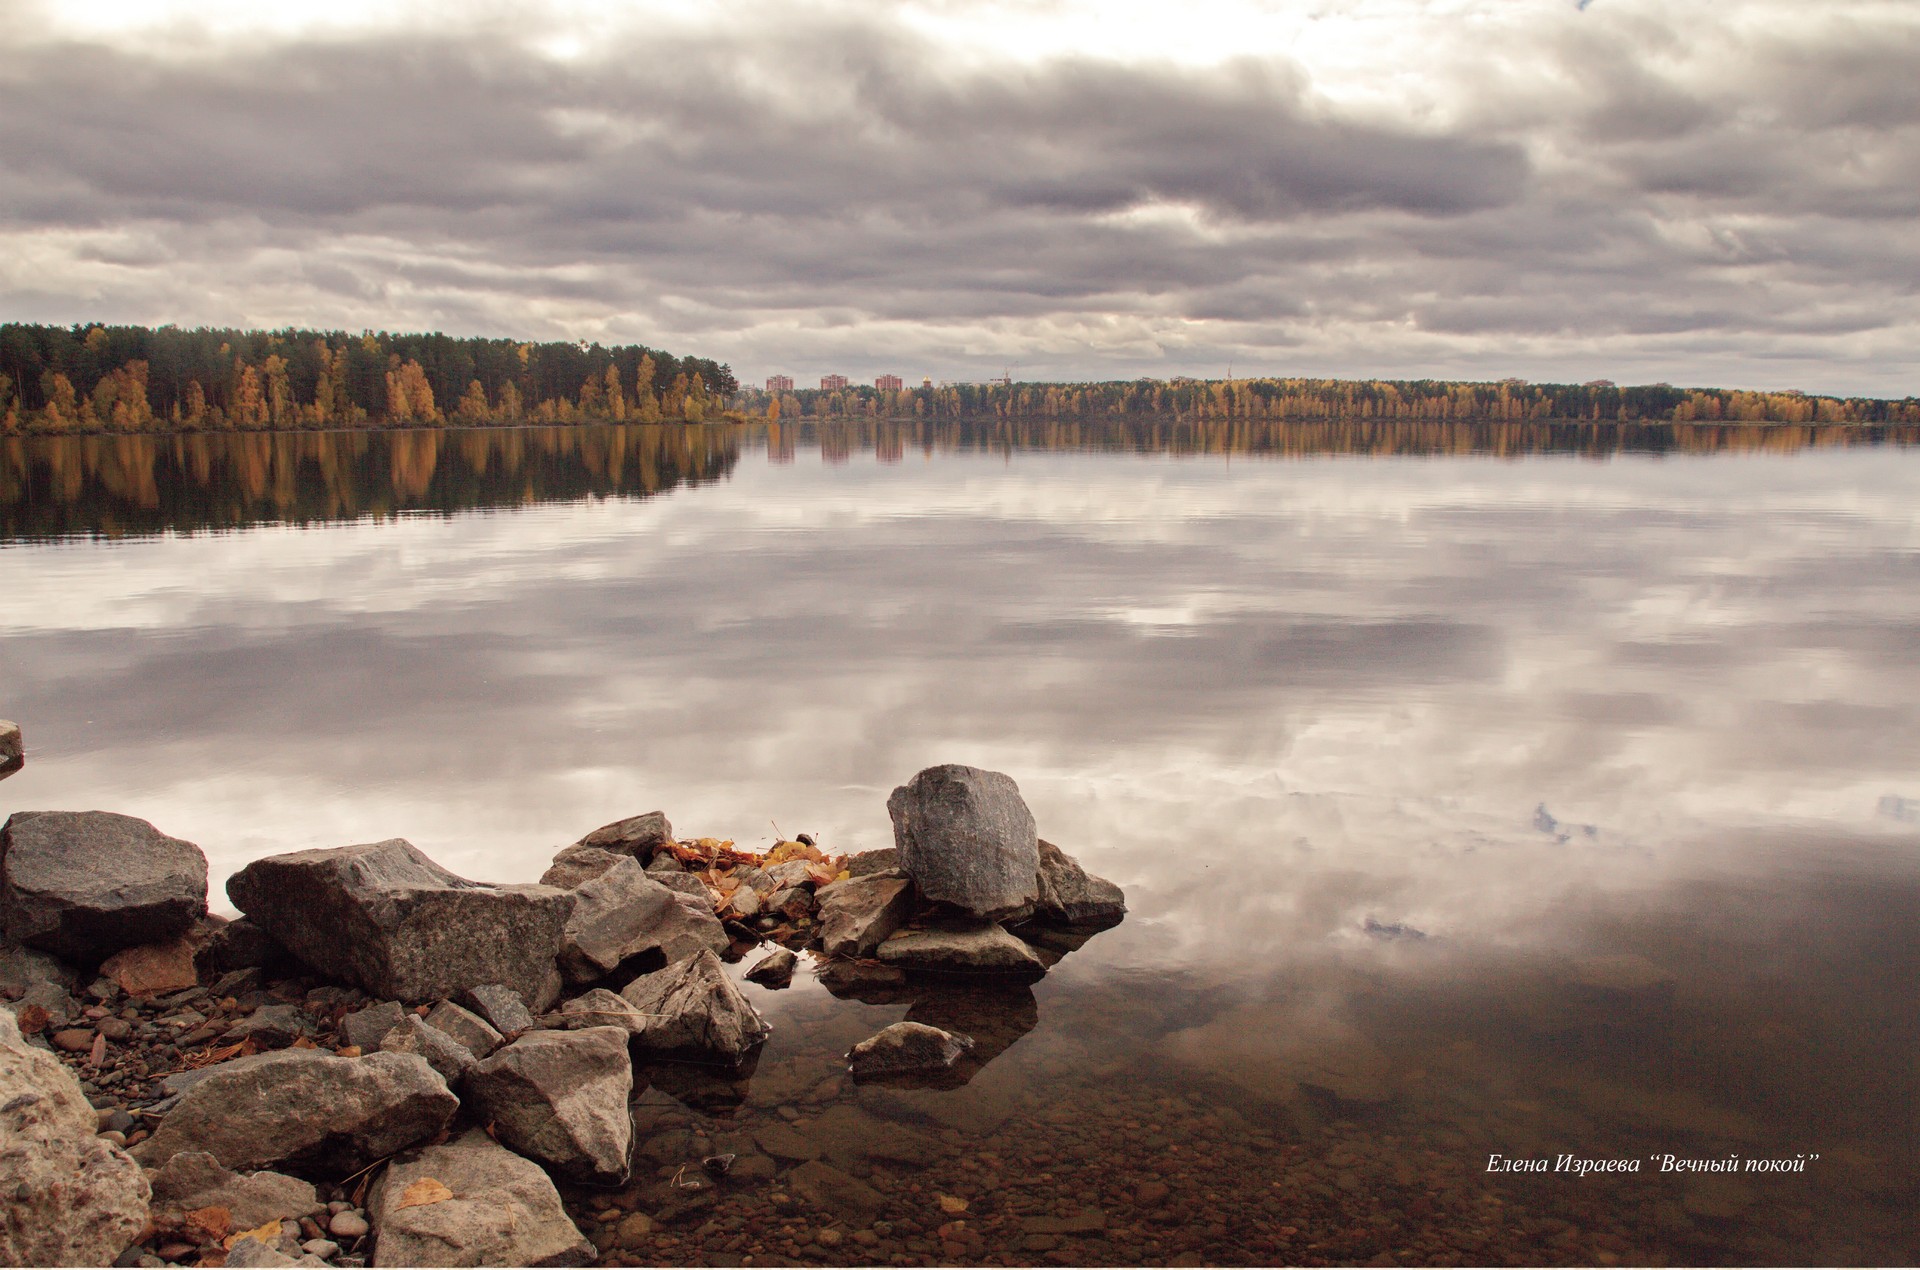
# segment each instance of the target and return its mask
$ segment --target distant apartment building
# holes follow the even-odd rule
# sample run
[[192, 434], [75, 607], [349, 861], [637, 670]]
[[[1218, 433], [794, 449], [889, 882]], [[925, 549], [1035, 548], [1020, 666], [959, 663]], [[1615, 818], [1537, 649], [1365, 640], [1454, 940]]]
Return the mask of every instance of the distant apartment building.
[[845, 389], [849, 383], [847, 376], [838, 374], [831, 374], [820, 377], [820, 390], [834, 390]]
[[901, 376], [888, 374], [877, 376], [874, 381], [874, 387], [879, 391], [897, 392], [902, 389], [903, 383]]
[[795, 382], [791, 376], [779, 375], [769, 376], [766, 382], [766, 391], [770, 393], [779, 393], [792, 392]]

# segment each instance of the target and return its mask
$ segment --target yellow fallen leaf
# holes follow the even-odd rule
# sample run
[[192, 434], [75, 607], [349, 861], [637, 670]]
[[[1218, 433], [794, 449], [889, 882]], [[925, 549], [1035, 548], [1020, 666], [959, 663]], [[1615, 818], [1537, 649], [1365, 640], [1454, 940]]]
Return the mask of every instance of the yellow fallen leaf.
[[184, 1222], [204, 1238], [215, 1240], [223, 1239], [231, 1229], [232, 1224], [230, 1211], [226, 1207], [211, 1206], [193, 1210], [184, 1214]]
[[238, 1232], [226, 1238], [223, 1243], [224, 1248], [231, 1250], [236, 1242], [241, 1239], [250, 1237], [269, 1247], [275, 1246], [280, 1238], [282, 1226], [281, 1220], [276, 1218], [254, 1229]]
[[395, 1210], [440, 1203], [454, 1198], [453, 1193], [443, 1184], [432, 1177], [423, 1177], [406, 1186], [401, 1195], [400, 1200], [395, 1206]]

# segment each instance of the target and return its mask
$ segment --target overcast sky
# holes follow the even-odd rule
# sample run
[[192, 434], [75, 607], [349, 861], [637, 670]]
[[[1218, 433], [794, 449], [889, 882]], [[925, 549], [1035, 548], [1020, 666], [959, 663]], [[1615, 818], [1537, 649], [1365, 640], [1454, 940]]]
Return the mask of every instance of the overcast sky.
[[85, 6], [0, 0], [0, 320], [319, 326], [637, 341], [726, 360], [749, 382], [777, 372], [975, 379], [1255, 374], [1593, 378], [1903, 395], [1920, 391], [1920, 4], [1897, 0], [1185, 0], [1134, 7], [1107, 2], [421, 3], [98, 0]]

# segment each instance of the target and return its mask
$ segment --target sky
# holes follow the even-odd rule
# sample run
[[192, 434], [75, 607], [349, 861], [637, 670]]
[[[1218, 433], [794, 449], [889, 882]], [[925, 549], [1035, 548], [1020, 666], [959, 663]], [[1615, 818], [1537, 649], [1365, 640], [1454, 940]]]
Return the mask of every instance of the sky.
[[1903, 396], [1920, 390], [1920, 5], [1899, 0], [1185, 0], [1178, 5], [1029, 0], [780, 0], [776, 3], [98, 1], [85, 6], [0, 0], [0, 320], [409, 330], [640, 343], [729, 362], [746, 383], [771, 375], [1043, 380], [1239, 375], [1593, 379]]

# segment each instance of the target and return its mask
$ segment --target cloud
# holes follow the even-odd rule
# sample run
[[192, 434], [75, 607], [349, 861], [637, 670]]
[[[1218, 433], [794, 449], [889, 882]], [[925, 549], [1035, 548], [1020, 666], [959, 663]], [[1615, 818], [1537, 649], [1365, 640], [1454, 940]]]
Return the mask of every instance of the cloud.
[[[280, 30], [245, 42], [160, 24], [133, 35], [74, 30], [15, 5], [22, 37], [0, 66], [0, 294], [18, 317], [449, 327], [465, 331], [641, 339], [722, 357], [744, 372], [895, 369], [969, 379], [1017, 361], [1036, 378], [1244, 371], [1640, 378], [1778, 386], [1782, 360], [1798, 387], [1902, 393], [1912, 386], [1920, 144], [1907, 68], [1920, 56], [1920, 20], [1866, 0], [1806, 21], [1790, 7], [1750, 0], [1700, 13], [1625, 2], [1578, 13], [1569, 6], [1332, 5], [1288, 46], [1223, 38], [1212, 60], [1077, 50], [1057, 37], [1087, 19], [1068, 5], [988, 10], [1054, 38], [1041, 49], [993, 50], [967, 5], [908, 10], [854, 4], [742, 9], [726, 24], [661, 11], [624, 24], [554, 8], [549, 24], [497, 15]], [[1402, 70], [1360, 75], [1370, 40]]]

